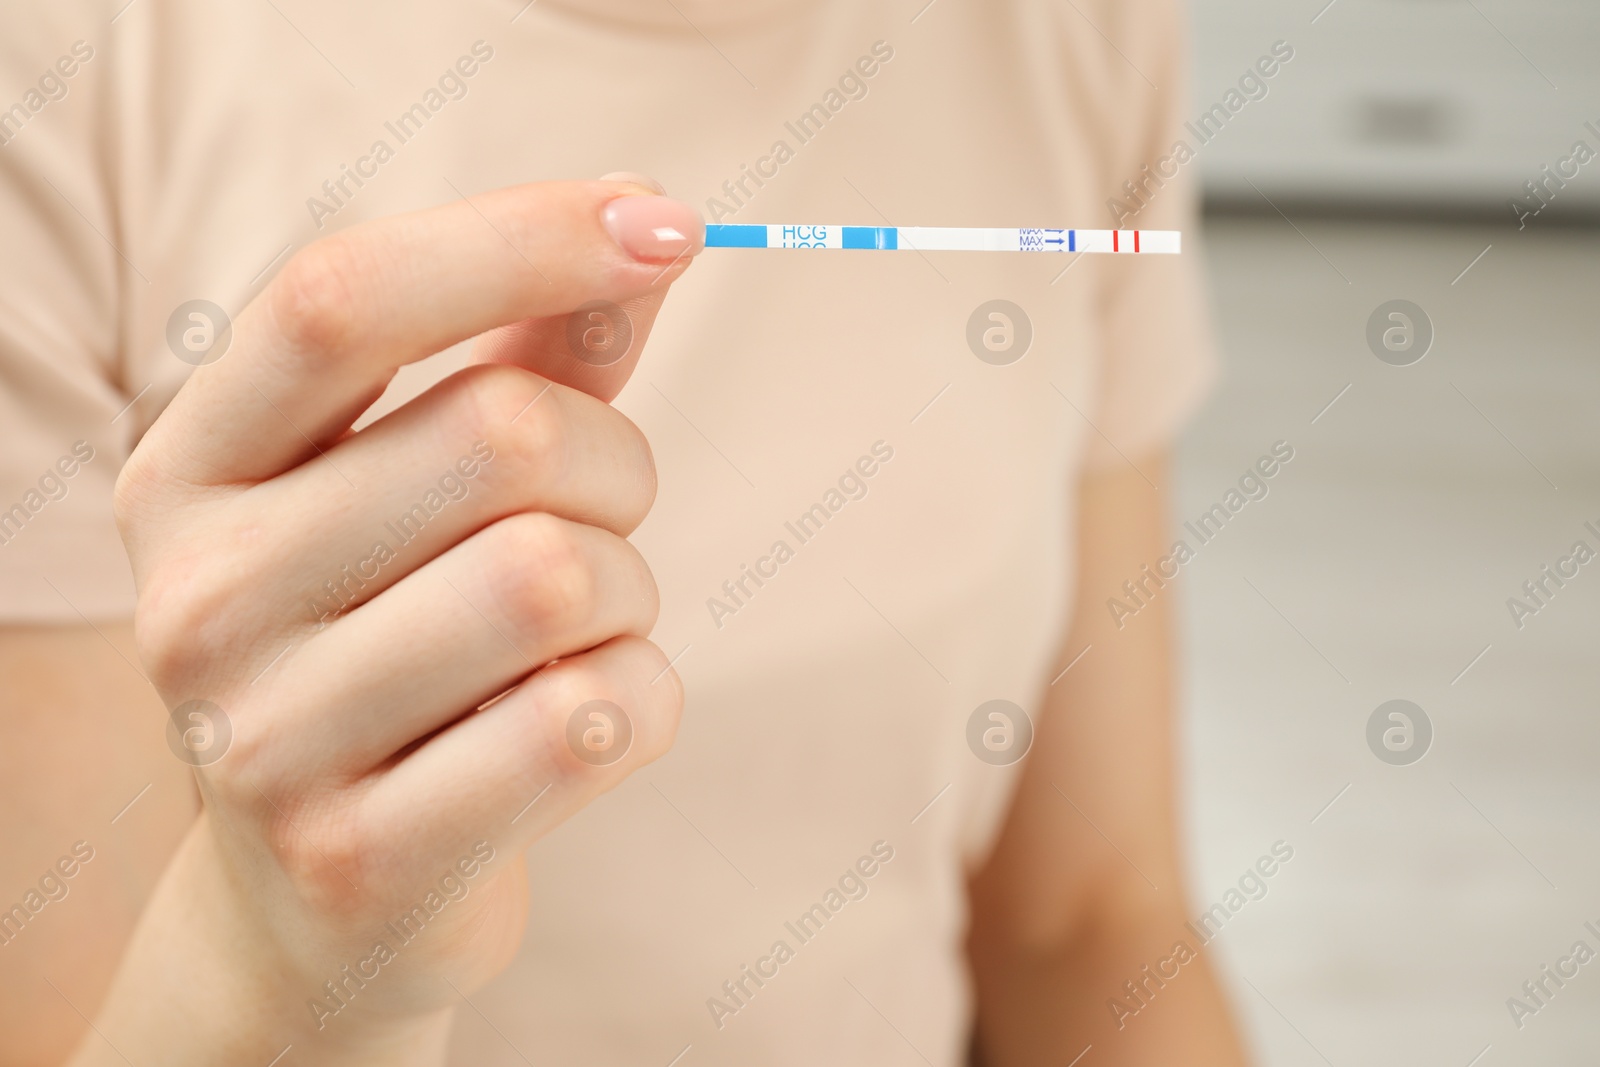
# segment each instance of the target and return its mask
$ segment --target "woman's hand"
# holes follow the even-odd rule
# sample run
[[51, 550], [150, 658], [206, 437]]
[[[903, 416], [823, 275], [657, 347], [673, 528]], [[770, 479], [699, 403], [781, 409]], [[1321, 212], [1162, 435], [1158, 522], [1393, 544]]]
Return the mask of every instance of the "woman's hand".
[[[702, 245], [698, 215], [634, 181], [533, 184], [351, 229], [305, 248], [237, 318], [224, 357], [198, 369], [134, 453], [119, 481], [116, 508], [138, 582], [137, 636], [146, 671], [173, 712], [175, 745], [196, 767], [205, 808], [145, 914], [106, 1007], [77, 1063], [265, 1064], [291, 1043], [295, 1063], [439, 1063], [450, 1009], [511, 959], [527, 907], [520, 857], [527, 845], [670, 745], [682, 703], [679, 680], [648, 637], [658, 609], [656, 586], [642, 557], [625, 539], [651, 506], [656, 482], [649, 447], [637, 428], [607, 403], [626, 382], [665, 291]], [[350, 429], [402, 366], [481, 333], [475, 363], [357, 434]]]

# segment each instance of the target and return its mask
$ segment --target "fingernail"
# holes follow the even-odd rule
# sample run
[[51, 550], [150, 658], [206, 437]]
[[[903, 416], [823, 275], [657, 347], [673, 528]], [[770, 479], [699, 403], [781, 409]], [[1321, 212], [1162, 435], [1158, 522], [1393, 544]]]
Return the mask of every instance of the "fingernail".
[[696, 254], [704, 245], [704, 224], [696, 210], [688, 204], [667, 197], [638, 195], [617, 198], [607, 204], [602, 213], [602, 221], [608, 233], [631, 258], [647, 262], [669, 262], [687, 254]]
[[599, 180], [606, 181], [623, 182], [640, 185], [653, 190], [658, 194], [665, 194], [666, 190], [664, 186], [652, 177], [637, 172], [625, 171], [618, 171], [602, 175]]

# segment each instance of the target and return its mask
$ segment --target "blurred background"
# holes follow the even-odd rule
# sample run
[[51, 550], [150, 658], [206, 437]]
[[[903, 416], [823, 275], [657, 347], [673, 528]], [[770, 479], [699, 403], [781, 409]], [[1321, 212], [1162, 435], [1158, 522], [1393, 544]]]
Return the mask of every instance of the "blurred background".
[[[1600, 564], [1556, 585], [1542, 575], [1582, 541], [1599, 551], [1600, 457], [1592, 415], [1600, 404], [1594, 295], [1600, 291], [1600, 160], [1579, 166], [1576, 144], [1600, 153], [1600, 5], [1554, 0], [1196, 0], [1195, 113], [1210, 107], [1279, 39], [1296, 55], [1201, 153], [1214, 306], [1226, 367], [1217, 392], [1183, 440], [1174, 524], [1204, 513], [1278, 440], [1294, 447], [1294, 459], [1183, 570], [1194, 912], [1205, 910], [1277, 839], [1296, 851], [1265, 897], [1232, 918], [1215, 942], [1253, 1044], [1272, 1065], [1571, 1065], [1600, 1063], [1600, 961], [1534, 1000], [1522, 989], [1582, 941], [1599, 952], [1600, 861]], [[1369, 719], [1388, 700], [1412, 701], [1413, 733], [1369, 742]], [[1406, 322], [1377, 316], [1398, 349], [1369, 341], [1369, 319], [1395, 299], [1412, 303]], [[1543, 581], [1551, 594], [1529, 599], [1523, 583]]]

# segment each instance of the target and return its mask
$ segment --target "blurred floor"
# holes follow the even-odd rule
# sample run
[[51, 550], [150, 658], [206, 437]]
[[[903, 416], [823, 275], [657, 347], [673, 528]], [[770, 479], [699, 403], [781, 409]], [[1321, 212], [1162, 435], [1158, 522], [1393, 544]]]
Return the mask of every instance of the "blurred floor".
[[[1505, 602], [1581, 539], [1600, 551], [1600, 489], [1599, 238], [1594, 231], [1300, 221], [1214, 220], [1207, 249], [1226, 367], [1217, 392], [1185, 439], [1178, 464], [1175, 525], [1208, 509], [1279, 439], [1293, 445], [1295, 456], [1196, 556], [1176, 581], [1186, 624], [1194, 913], [1205, 910], [1280, 838], [1296, 850], [1261, 899], [1238, 911], [1214, 942], [1261, 1063], [1276, 1065], [1590, 1065], [1600, 1062], [1600, 958], [1586, 965], [1518, 1028], [1505, 1002], [1522, 988], [1581, 940], [1600, 953], [1600, 871], [1600, 559], [1587, 565], [1518, 629]], [[1438, 331], [1428, 356], [1410, 367], [1386, 366], [1364, 339], [1369, 314], [1392, 297], [1415, 301]], [[1391, 697], [1415, 701], [1436, 732], [1426, 757], [1408, 767], [1381, 763], [1365, 741], [1368, 716]]]

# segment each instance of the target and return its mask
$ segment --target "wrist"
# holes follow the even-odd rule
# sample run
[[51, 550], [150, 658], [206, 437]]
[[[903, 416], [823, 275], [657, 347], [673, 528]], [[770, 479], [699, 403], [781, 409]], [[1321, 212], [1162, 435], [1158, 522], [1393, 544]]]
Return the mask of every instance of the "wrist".
[[213, 847], [205, 815], [201, 815], [174, 856], [141, 919], [94, 1025], [81, 1043], [70, 1067], [94, 1067], [157, 1062], [172, 1067], [205, 1067], [219, 1062], [269, 1064], [291, 1047], [294, 1065], [417, 1067], [442, 1064], [454, 1011], [431, 1009], [413, 1016], [376, 1017], [357, 1013], [319, 1019], [309, 1002], [326, 996], [319, 984], [303, 976], [258, 924], [246, 920]]

